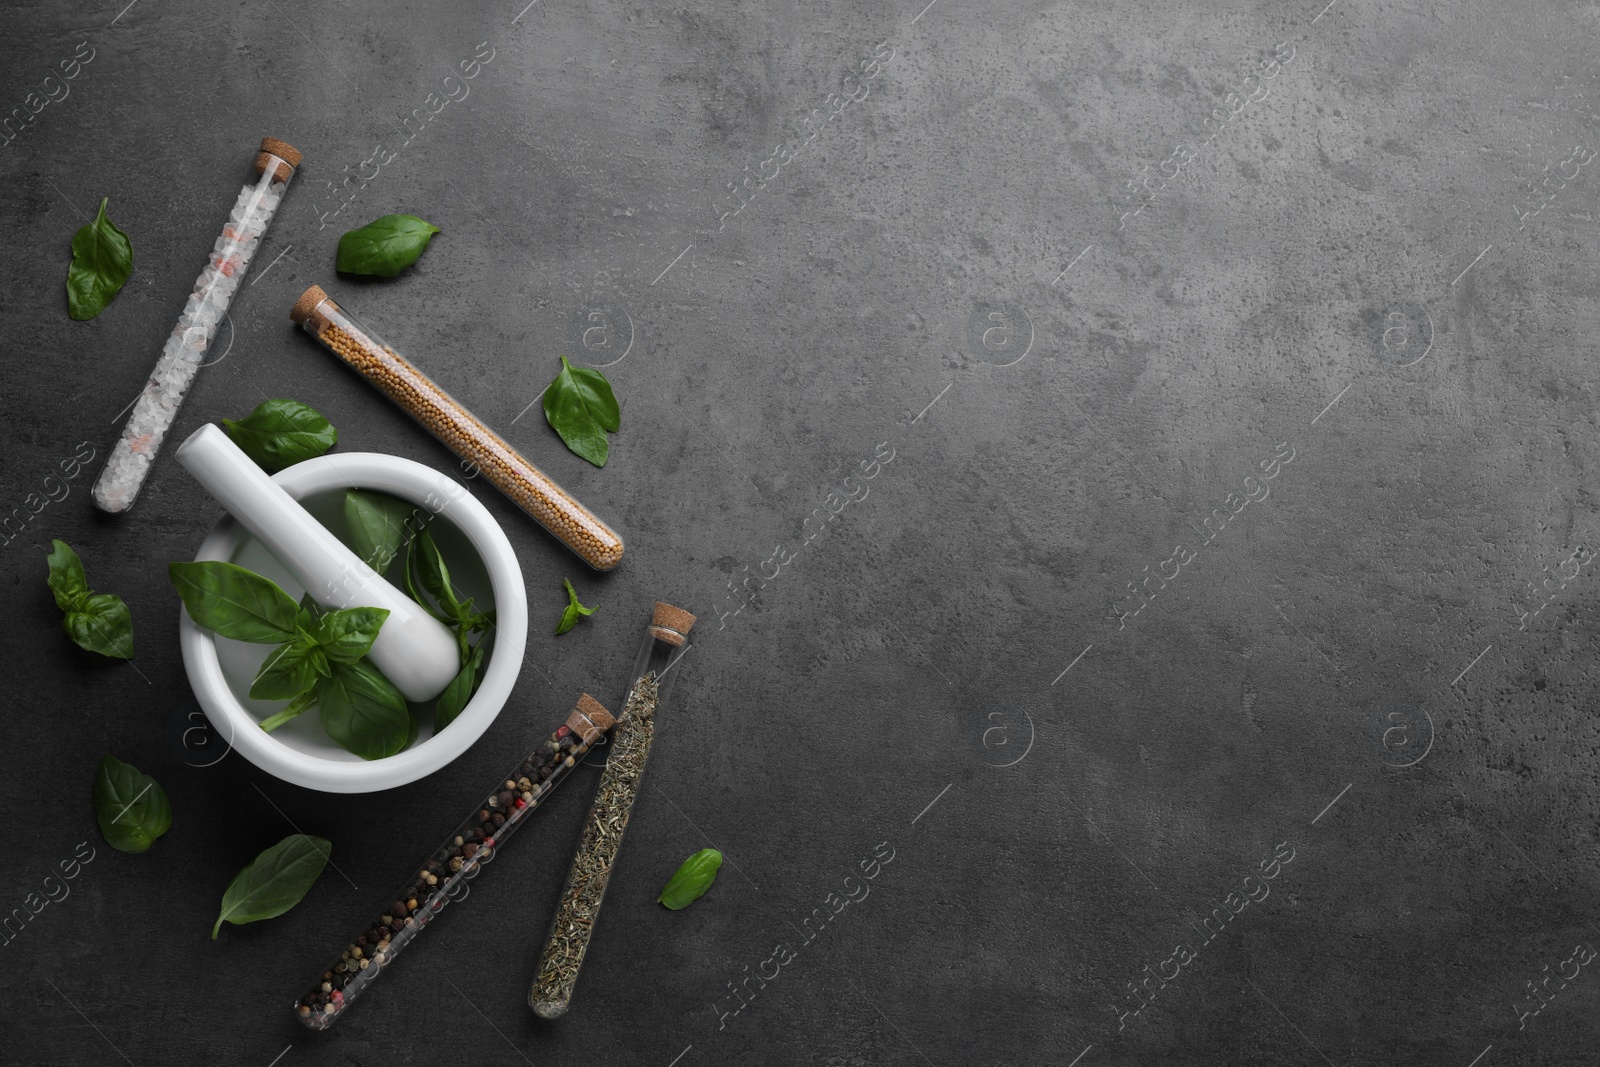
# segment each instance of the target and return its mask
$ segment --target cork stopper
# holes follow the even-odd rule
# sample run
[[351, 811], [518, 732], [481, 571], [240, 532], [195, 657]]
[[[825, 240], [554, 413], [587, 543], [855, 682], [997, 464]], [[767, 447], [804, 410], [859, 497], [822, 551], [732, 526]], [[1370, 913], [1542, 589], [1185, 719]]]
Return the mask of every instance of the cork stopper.
[[327, 294], [320, 286], [313, 284], [302, 294], [292, 307], [290, 311], [290, 318], [298, 325], [304, 325], [320, 303], [330, 299]]
[[569, 715], [565, 725], [587, 743], [593, 743], [603, 733], [615, 724], [615, 717], [599, 702], [589, 694], [585, 693], [580, 696], [574, 709]]
[[255, 162], [255, 168], [258, 174], [264, 172], [273, 162], [270, 157], [276, 156], [280, 161], [274, 175], [275, 180], [286, 181], [299, 165], [303, 157], [299, 151], [284, 141], [271, 137], [264, 137], [261, 142], [260, 151]]
[[681, 646], [697, 620], [693, 614], [664, 602], [655, 602], [649, 633], [655, 638], [676, 646]]

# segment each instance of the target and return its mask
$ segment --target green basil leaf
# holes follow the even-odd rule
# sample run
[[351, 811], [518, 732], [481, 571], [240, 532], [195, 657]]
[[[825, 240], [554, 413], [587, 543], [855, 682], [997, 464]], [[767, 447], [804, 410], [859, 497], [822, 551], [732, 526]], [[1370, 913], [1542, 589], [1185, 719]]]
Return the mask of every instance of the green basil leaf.
[[316, 410], [296, 400], [285, 398], [267, 399], [242, 420], [222, 419], [227, 435], [253, 460], [269, 474], [275, 473], [295, 463], [322, 455], [337, 443], [337, 430]]
[[74, 642], [82, 648], [112, 658], [131, 659], [134, 653], [131, 613], [120, 597], [110, 594], [95, 594], [87, 597], [79, 608], [66, 612], [64, 626]]
[[299, 716], [315, 705], [317, 693], [314, 687], [294, 697], [284, 709], [262, 720], [259, 725], [265, 731], [269, 732]]
[[238, 925], [275, 917], [285, 913], [304, 897], [327, 864], [331, 851], [331, 843], [325, 839], [296, 833], [262, 852], [236, 875], [225, 891], [212, 935], [215, 941], [223, 921]]
[[223, 637], [255, 643], [281, 643], [296, 638], [299, 608], [283, 590], [270, 580], [235, 564], [218, 561], [176, 562], [169, 564], [169, 575], [193, 621]]
[[441, 731], [451, 723], [466, 705], [476, 688], [477, 674], [484, 660], [486, 640], [473, 647], [461, 669], [439, 698], [436, 705], [435, 734]]
[[563, 368], [543, 394], [542, 406], [548, 423], [558, 434], [570, 450], [598, 467], [605, 466], [609, 452], [607, 433], [620, 430], [620, 409], [609, 382], [601, 372], [592, 368], [573, 368], [565, 356], [560, 356]]
[[410, 713], [402, 694], [369, 662], [364, 660], [352, 664], [336, 663], [332, 665], [332, 676], [317, 682], [317, 693], [322, 725], [331, 738], [349, 751], [369, 760], [385, 758], [405, 749], [410, 728]]
[[107, 842], [115, 849], [131, 854], [144, 852], [170, 828], [172, 816], [170, 801], [159, 783], [130, 766], [107, 754], [100, 762], [93, 785], [93, 799], [99, 826]]
[[296, 698], [314, 686], [318, 675], [311, 657], [314, 648], [297, 640], [283, 644], [268, 655], [250, 687], [249, 696], [254, 699], [271, 700]]
[[447, 624], [456, 621], [449, 616], [458, 616], [462, 605], [456, 596], [450, 581], [449, 571], [439, 551], [428, 530], [424, 528], [417, 534], [419, 575], [424, 588], [439, 604], [445, 613], [442, 617]]
[[309, 633], [315, 630], [317, 622], [326, 610], [307, 593], [300, 600], [297, 616], [297, 625], [298, 629]]
[[402, 545], [407, 531], [407, 524], [418, 509], [408, 502], [388, 494], [353, 490], [347, 490], [344, 501], [344, 512], [349, 529], [352, 550], [379, 574], [385, 573]]
[[451, 625], [453, 620], [444, 614], [426, 597], [417, 590], [413, 576], [420, 567], [417, 561], [417, 538], [413, 538], [408, 544], [403, 570], [405, 588], [409, 596], [435, 618], [446, 625]]
[[574, 588], [568, 579], [563, 579], [563, 584], [569, 598], [569, 602], [564, 611], [555, 631], [556, 635], [564, 634], [575, 626], [580, 617], [592, 615], [596, 609], [582, 605], [579, 601]]
[[113, 658], [129, 659], [133, 656], [133, 636], [131, 616], [126, 604], [117, 596], [109, 594], [91, 594], [81, 560], [72, 548], [59, 539], [53, 539], [47, 562], [49, 570], [48, 582], [57, 605], [64, 613], [63, 626], [73, 641], [83, 649]]
[[71, 547], [59, 539], [52, 539], [52, 548], [47, 557], [49, 575], [48, 582], [57, 605], [63, 611], [72, 610], [89, 592], [81, 559]]
[[315, 642], [331, 663], [354, 663], [366, 655], [390, 613], [387, 609], [361, 607], [328, 612], [322, 616], [314, 633]]
[[706, 848], [692, 855], [684, 861], [662, 890], [657, 900], [671, 910], [680, 910], [704, 895], [714, 882], [723, 860], [722, 854], [714, 849]]
[[414, 263], [428, 246], [434, 234], [441, 232], [439, 228], [415, 216], [390, 213], [364, 226], [346, 233], [339, 239], [335, 269], [341, 273], [393, 277]]
[[78, 230], [72, 241], [73, 258], [66, 283], [70, 318], [81, 321], [94, 318], [106, 307], [122, 288], [131, 273], [133, 258], [131, 243], [127, 235], [106, 217], [107, 198], [102, 198], [96, 219]]

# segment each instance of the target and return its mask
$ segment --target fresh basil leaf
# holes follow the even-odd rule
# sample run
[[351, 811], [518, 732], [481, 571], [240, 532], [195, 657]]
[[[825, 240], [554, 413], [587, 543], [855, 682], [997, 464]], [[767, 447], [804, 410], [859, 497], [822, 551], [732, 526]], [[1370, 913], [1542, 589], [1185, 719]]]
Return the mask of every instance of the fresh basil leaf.
[[417, 590], [414, 580], [414, 573], [420, 569], [417, 560], [418, 551], [417, 538], [413, 538], [407, 546], [406, 558], [404, 562], [403, 571], [405, 588], [409, 596], [435, 618], [446, 625], [453, 625], [453, 620], [444, 614], [426, 597]]
[[269, 474], [275, 473], [295, 463], [322, 455], [337, 443], [337, 430], [316, 410], [296, 400], [285, 398], [275, 398], [264, 401], [242, 420], [222, 419], [227, 435], [253, 460]]
[[57, 605], [64, 613], [63, 626], [73, 641], [83, 649], [113, 658], [129, 659], [133, 656], [133, 636], [131, 614], [122, 599], [112, 594], [92, 594], [88, 588], [82, 562], [74, 550], [60, 539], [52, 539], [52, 548], [47, 557], [49, 572], [48, 582]]
[[262, 852], [236, 875], [225, 891], [212, 935], [215, 941], [223, 921], [238, 925], [280, 916], [302, 900], [327, 864], [331, 851], [331, 843], [322, 838], [296, 833]]
[[487, 640], [472, 648], [463, 666], [438, 699], [436, 707], [435, 734], [441, 731], [453, 721], [467, 704], [476, 688], [477, 674], [483, 662]]
[[316, 648], [315, 644], [297, 640], [283, 644], [268, 655], [250, 687], [249, 695], [252, 699], [273, 700], [295, 698], [313, 687], [318, 676], [311, 654]]
[[[419, 574], [424, 589], [437, 601], [447, 616], [458, 616], [462, 605], [452, 588], [448, 568], [428, 530], [424, 528], [417, 534]], [[447, 623], [455, 620], [445, 617]]]
[[193, 621], [223, 637], [255, 643], [279, 643], [295, 639], [299, 608], [287, 593], [270, 580], [235, 564], [218, 561], [169, 563], [169, 575]]
[[555, 630], [556, 635], [564, 634], [575, 626], [580, 617], [592, 615], [596, 609], [582, 605], [579, 601], [576, 592], [569, 580], [563, 578], [563, 584], [569, 598], [569, 601]]
[[385, 573], [404, 542], [407, 524], [418, 510], [411, 503], [388, 494], [350, 489], [345, 493], [344, 512], [351, 537], [350, 548], [379, 574]]
[[80, 558], [70, 546], [58, 539], [52, 539], [52, 548], [47, 557], [49, 574], [48, 581], [58, 607], [63, 611], [72, 610], [89, 592], [84, 569]]
[[405, 747], [410, 727], [410, 713], [402, 694], [369, 662], [364, 660], [352, 664], [332, 663], [332, 676], [317, 682], [317, 693], [322, 725], [331, 738], [349, 751], [369, 760], [381, 759], [396, 754]]
[[683, 862], [659, 895], [658, 901], [671, 910], [680, 910], [704, 895], [713, 883], [724, 858], [718, 850], [707, 848], [692, 855]]
[[313, 635], [317, 645], [332, 663], [355, 663], [367, 654], [390, 612], [385, 608], [359, 607], [329, 612], [322, 616]]
[[96, 317], [115, 297], [131, 274], [133, 256], [130, 239], [106, 217], [107, 198], [102, 198], [96, 219], [78, 230], [72, 241], [73, 258], [66, 283], [70, 319], [82, 321]]
[[600, 371], [592, 368], [573, 368], [565, 356], [560, 356], [563, 368], [543, 394], [542, 406], [548, 423], [557, 432], [569, 449], [599, 468], [605, 466], [609, 451], [607, 433], [620, 430], [620, 408], [608, 380]]
[[339, 240], [335, 269], [341, 273], [393, 277], [414, 263], [428, 246], [434, 234], [441, 232], [439, 228], [415, 216], [403, 214], [389, 214], [343, 235]]
[[110, 594], [96, 594], [86, 597], [80, 608], [66, 612], [64, 626], [74, 642], [82, 648], [112, 658], [131, 659], [134, 653], [131, 613], [120, 597]]
[[304, 713], [316, 704], [317, 691], [313, 688], [301, 693], [292, 699], [287, 707], [263, 720], [259, 724], [264, 731], [270, 732]]
[[297, 616], [297, 625], [299, 629], [309, 633], [315, 630], [317, 623], [326, 610], [307, 593], [300, 600]]
[[153, 779], [107, 754], [99, 764], [93, 787], [93, 799], [100, 828], [107, 842], [117, 850], [132, 854], [144, 852], [170, 828], [172, 816], [170, 801], [161, 786]]

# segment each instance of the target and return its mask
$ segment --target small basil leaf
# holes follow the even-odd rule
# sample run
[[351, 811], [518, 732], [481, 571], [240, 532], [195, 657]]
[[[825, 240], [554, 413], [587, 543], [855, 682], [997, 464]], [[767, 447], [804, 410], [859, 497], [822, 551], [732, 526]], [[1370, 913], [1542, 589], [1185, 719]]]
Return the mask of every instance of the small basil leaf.
[[350, 548], [379, 574], [386, 572], [403, 543], [407, 530], [407, 524], [418, 509], [408, 502], [387, 494], [353, 490], [347, 490], [344, 501], [344, 512], [351, 537]]
[[329, 612], [321, 617], [314, 634], [316, 643], [331, 663], [353, 663], [367, 654], [390, 612], [384, 608], [360, 607]]
[[314, 686], [318, 674], [311, 660], [310, 650], [298, 642], [288, 642], [273, 650], [267, 657], [250, 687], [249, 695], [252, 699], [273, 700], [296, 698]]
[[475, 690], [477, 674], [485, 655], [485, 643], [481, 642], [473, 647], [461, 669], [436, 702], [435, 734], [449, 725], [466, 705]]
[[417, 559], [418, 551], [416, 537], [407, 546], [406, 557], [403, 567], [404, 584], [408, 595], [431, 615], [439, 621], [449, 625], [452, 620], [441, 612], [428, 598], [418, 592], [414, 580], [414, 573], [420, 568]]
[[332, 676], [317, 682], [317, 694], [323, 728], [336, 743], [365, 759], [375, 760], [396, 754], [405, 747], [410, 727], [410, 713], [402, 694], [372, 665], [365, 660], [351, 664], [337, 663], [331, 664]]
[[339, 240], [335, 269], [341, 273], [393, 277], [414, 263], [428, 246], [434, 234], [441, 232], [439, 228], [415, 216], [390, 213], [364, 226], [346, 233]]
[[461, 605], [451, 585], [448, 569], [428, 530], [424, 528], [417, 535], [419, 574], [423, 587], [437, 601], [445, 613], [444, 622], [453, 622], [448, 616], [458, 615]]
[[86, 597], [79, 608], [66, 612], [64, 626], [74, 642], [86, 650], [113, 658], [130, 659], [133, 655], [133, 637], [131, 615], [128, 608], [120, 597], [110, 594], [94, 594]]
[[222, 419], [227, 435], [253, 460], [269, 474], [275, 473], [295, 463], [322, 455], [337, 443], [337, 431], [318, 411], [298, 401], [285, 398], [267, 399], [242, 420]]
[[555, 630], [556, 635], [564, 634], [575, 626], [580, 617], [592, 615], [596, 609], [582, 605], [579, 601], [574, 588], [568, 579], [563, 579], [563, 584], [568, 596], [569, 601]]
[[194, 622], [224, 637], [255, 643], [281, 643], [295, 638], [299, 609], [293, 600], [272, 581], [234, 564], [218, 561], [176, 562], [169, 564], [169, 574]]
[[259, 725], [265, 731], [269, 732], [299, 716], [316, 704], [316, 692], [314, 687], [294, 697], [284, 709], [262, 720]]
[[606, 433], [620, 430], [620, 409], [609, 382], [601, 372], [592, 368], [573, 368], [565, 356], [560, 356], [563, 368], [543, 394], [542, 406], [548, 423], [557, 432], [569, 449], [599, 468], [605, 465], [610, 451]]
[[692, 855], [684, 861], [662, 890], [657, 900], [671, 910], [680, 910], [704, 895], [714, 882], [723, 860], [722, 854], [714, 849], [706, 848]]
[[93, 787], [93, 797], [98, 823], [108, 843], [117, 850], [128, 853], [142, 853], [170, 828], [172, 814], [169, 799], [159, 784], [133, 767], [106, 754], [99, 765]]
[[304, 897], [328, 862], [332, 844], [323, 838], [294, 834], [262, 852], [236, 875], [225, 891], [212, 935], [214, 941], [224, 921], [237, 925], [273, 918], [286, 912]]
[[47, 557], [49, 575], [48, 581], [57, 605], [62, 611], [69, 611], [89, 592], [81, 559], [71, 547], [59, 539], [52, 539], [52, 548]]
[[72, 241], [73, 258], [66, 283], [70, 318], [81, 321], [95, 318], [118, 293], [131, 273], [133, 257], [131, 243], [127, 235], [106, 217], [107, 198], [102, 198], [96, 219], [78, 230]]

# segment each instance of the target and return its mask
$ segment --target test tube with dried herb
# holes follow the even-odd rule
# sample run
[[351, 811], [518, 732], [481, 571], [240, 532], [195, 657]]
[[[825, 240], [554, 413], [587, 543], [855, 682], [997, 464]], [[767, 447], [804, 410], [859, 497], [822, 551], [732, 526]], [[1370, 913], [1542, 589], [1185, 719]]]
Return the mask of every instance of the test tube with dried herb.
[[656, 716], [675, 678], [674, 669], [688, 648], [687, 639], [696, 617], [672, 605], [657, 602], [634, 665], [630, 688], [608, 750], [609, 756], [585, 824], [529, 994], [530, 1008], [542, 1018], [556, 1019], [568, 1010], [594, 929], [653, 742]]
[[584, 693], [567, 718], [534, 752], [529, 754], [422, 865], [382, 910], [294, 1004], [297, 1017], [310, 1028], [321, 1030], [331, 1026], [447, 904], [465, 899], [470, 889], [469, 883], [498, 853], [507, 840], [616, 721], [597, 700]]
[[457, 455], [474, 465], [485, 478], [596, 570], [607, 571], [619, 564], [625, 547], [620, 537], [453, 398], [326, 294], [319, 286], [311, 285], [291, 309], [290, 317], [399, 406]]

